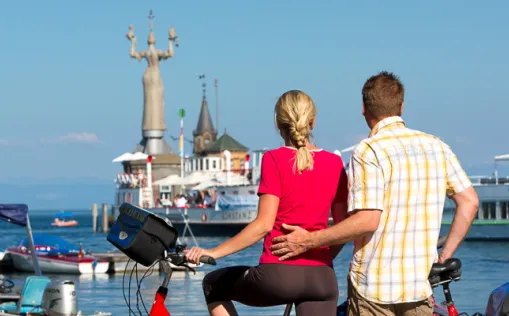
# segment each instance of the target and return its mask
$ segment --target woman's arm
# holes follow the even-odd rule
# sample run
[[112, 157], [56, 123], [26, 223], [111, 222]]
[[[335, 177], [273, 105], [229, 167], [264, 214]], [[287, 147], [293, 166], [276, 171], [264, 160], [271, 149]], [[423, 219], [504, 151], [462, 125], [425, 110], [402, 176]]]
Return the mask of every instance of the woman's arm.
[[[334, 225], [342, 221], [348, 217], [347, 211], [348, 187], [348, 179], [345, 168], [343, 166], [341, 170], [335, 197], [331, 207], [331, 211], [333, 219]], [[330, 252], [333, 258], [337, 256], [345, 244], [331, 246]]]
[[[334, 203], [332, 206], [331, 211], [333, 219], [334, 224], [336, 224], [346, 219], [347, 215], [347, 203], [345, 202], [341, 202], [339, 203]], [[331, 246], [330, 252], [333, 258], [334, 258], [338, 255], [342, 248], [343, 248], [344, 244], [340, 245], [337, 245]]]
[[242, 231], [230, 239], [210, 251], [211, 255], [216, 259], [227, 256], [242, 250], [251, 246], [264, 237], [273, 228], [279, 204], [279, 198], [270, 194], [264, 194], [259, 198], [258, 210], [258, 214], [256, 219], [245, 227]]
[[194, 247], [186, 253], [187, 260], [191, 263], [199, 264], [199, 259], [203, 256], [210, 256], [216, 259], [230, 255], [253, 245], [265, 236], [273, 227], [279, 204], [279, 197], [269, 194], [264, 194], [260, 196], [258, 207], [258, 214], [256, 219], [249, 224], [239, 233], [230, 239], [213, 249], [208, 250], [198, 247]]

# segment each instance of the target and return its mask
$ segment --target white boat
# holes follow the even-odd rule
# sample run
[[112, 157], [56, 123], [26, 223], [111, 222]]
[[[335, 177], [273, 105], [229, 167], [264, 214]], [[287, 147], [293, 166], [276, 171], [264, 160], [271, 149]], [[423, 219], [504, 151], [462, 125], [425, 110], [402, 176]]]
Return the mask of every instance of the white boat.
[[[79, 248], [56, 236], [44, 235], [34, 235], [34, 244], [39, 265], [41, 272], [45, 273], [66, 274], [98, 274], [107, 273], [109, 266], [109, 262], [104, 260], [100, 260], [94, 257], [87, 255]], [[7, 248], [7, 252], [10, 256], [14, 267], [17, 270], [27, 272], [34, 272], [33, 262], [31, 253], [28, 249], [28, 242], [26, 238], [21, 241], [19, 246]]]
[[[479, 199], [479, 207], [478, 212], [473, 224], [466, 237], [466, 240], [509, 240], [509, 177], [499, 177], [497, 168], [496, 166], [498, 162], [509, 161], [509, 154], [494, 157], [495, 167], [494, 176], [474, 176], [470, 177]], [[444, 216], [442, 223], [442, 235], [448, 232], [450, 228], [455, 207], [453, 203], [449, 203], [445, 208], [445, 214], [450, 216]]]
[[[39, 265], [43, 273], [56, 274], [92, 274], [107, 273], [109, 266], [109, 262], [82, 262], [75, 261], [71, 262], [70, 260], [58, 260], [58, 258], [46, 258], [38, 256]], [[13, 266], [17, 270], [27, 272], [33, 272], [34, 270], [30, 253], [10, 252]]]

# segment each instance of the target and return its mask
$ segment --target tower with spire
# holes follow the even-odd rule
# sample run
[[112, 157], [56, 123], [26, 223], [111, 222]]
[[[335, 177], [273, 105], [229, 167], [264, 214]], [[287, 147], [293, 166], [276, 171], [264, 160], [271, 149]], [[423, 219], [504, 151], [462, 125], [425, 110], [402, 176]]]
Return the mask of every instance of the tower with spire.
[[202, 88], [203, 94], [199, 116], [197, 126], [193, 133], [194, 142], [193, 155], [202, 155], [205, 153], [205, 149], [211, 144], [216, 141], [217, 136], [217, 132], [213, 124], [209, 109], [208, 104], [206, 93], [206, 88], [205, 75], [203, 74], [198, 77], [202, 82]]

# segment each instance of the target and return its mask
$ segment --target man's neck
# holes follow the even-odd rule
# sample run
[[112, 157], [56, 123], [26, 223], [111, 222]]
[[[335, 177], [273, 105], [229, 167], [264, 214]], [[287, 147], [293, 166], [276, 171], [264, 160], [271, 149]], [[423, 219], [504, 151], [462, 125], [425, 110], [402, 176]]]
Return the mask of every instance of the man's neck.
[[402, 120], [401, 115], [396, 115], [398, 116], [392, 116], [386, 117], [377, 121], [371, 129], [369, 136], [370, 137], [375, 134], [381, 129], [383, 129], [390, 125], [391, 127], [395, 124], [401, 124], [404, 126], [405, 124]]
[[371, 129], [369, 130], [373, 130], [373, 129], [378, 123], [384, 119], [386, 118], [384, 117], [382, 118], [370, 118], [367, 120], [368, 126]]

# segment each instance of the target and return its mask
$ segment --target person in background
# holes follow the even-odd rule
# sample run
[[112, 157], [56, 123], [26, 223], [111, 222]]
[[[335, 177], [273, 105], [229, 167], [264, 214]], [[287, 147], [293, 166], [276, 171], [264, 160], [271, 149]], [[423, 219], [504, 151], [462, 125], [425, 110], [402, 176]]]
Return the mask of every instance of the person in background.
[[[404, 88], [396, 74], [381, 72], [367, 80], [362, 90], [363, 105], [362, 112], [371, 131], [368, 137], [360, 142], [352, 153], [348, 169], [349, 183], [348, 218], [330, 228], [308, 233], [303, 227], [283, 225], [288, 229], [288, 235], [274, 238], [271, 250], [283, 262], [296, 258], [310, 249], [328, 245], [341, 245], [354, 240], [354, 251], [348, 276], [349, 290], [349, 315], [432, 315], [432, 289], [428, 281], [428, 276], [434, 261], [442, 262], [452, 256], [466, 235], [475, 217], [478, 207], [478, 197], [452, 149], [437, 137], [423, 132], [408, 128], [401, 117], [404, 104]], [[451, 228], [442, 251], [437, 258], [437, 245], [446, 195], [456, 203], [456, 210]]]
[[203, 193], [204, 192], [200, 191], [196, 193], [196, 196], [194, 201], [197, 207], [201, 206], [202, 205], [204, 201]]
[[176, 202], [176, 207], [179, 208], [184, 208], [188, 205], [188, 201], [187, 200], [183, 194], [180, 194]]
[[283, 234], [282, 222], [291, 223], [311, 231], [315, 231], [326, 228], [331, 210], [335, 224], [346, 218], [347, 180], [341, 157], [316, 147], [310, 143], [309, 138], [316, 121], [316, 108], [311, 98], [302, 91], [293, 90], [285, 93], [279, 98], [275, 106], [275, 121], [286, 146], [267, 151], [262, 157], [261, 176], [258, 192], [259, 198], [257, 218], [238, 234], [215, 248], [210, 250], [194, 247], [185, 254], [191, 263], [198, 263], [200, 257], [206, 255], [218, 259], [235, 253], [253, 245], [264, 237], [263, 251], [257, 266], [236, 266], [219, 269], [207, 274], [203, 281], [203, 289], [210, 314], [215, 316], [238, 315], [231, 301], [235, 301], [252, 306], [271, 306], [295, 303], [297, 316], [336, 316], [338, 288], [332, 262], [334, 257], [340, 252], [341, 246], [330, 247], [326, 246], [312, 249], [290, 260], [280, 261], [270, 252], [271, 240]]
[[139, 187], [143, 187], [145, 183], [145, 179], [144, 172], [140, 169], [138, 169], [137, 174], [138, 181], [137, 183]]
[[184, 196], [183, 194], [183, 196], [186, 201], [186, 205], [188, 206], [193, 204], [193, 196], [188, 194], [187, 192]]
[[209, 207], [211, 207], [212, 203], [212, 199], [208, 191], [204, 191], [204, 206]]

